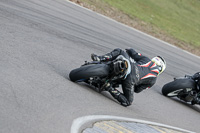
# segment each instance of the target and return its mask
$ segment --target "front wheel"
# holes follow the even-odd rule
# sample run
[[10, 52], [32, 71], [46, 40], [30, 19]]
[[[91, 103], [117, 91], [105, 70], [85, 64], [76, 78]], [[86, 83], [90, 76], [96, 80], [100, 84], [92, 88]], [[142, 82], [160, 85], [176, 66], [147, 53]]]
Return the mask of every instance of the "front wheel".
[[162, 89], [162, 94], [166, 96], [171, 97], [178, 96], [178, 95], [181, 91], [185, 90], [189, 91], [195, 88], [195, 84], [194, 80], [185, 78], [186, 79], [177, 79], [164, 85]]
[[108, 75], [109, 73], [109, 66], [106, 64], [92, 64], [88, 65], [82, 66], [79, 68], [75, 69], [70, 72], [69, 76], [71, 80], [71, 81], [76, 82], [80, 81], [84, 81], [90, 78], [91, 77], [104, 77]]

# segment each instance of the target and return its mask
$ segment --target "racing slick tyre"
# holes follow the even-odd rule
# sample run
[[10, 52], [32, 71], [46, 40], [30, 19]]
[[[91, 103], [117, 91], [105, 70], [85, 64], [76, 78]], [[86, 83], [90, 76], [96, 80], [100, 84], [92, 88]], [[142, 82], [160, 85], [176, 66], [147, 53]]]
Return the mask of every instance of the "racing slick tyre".
[[82, 66], [79, 68], [75, 69], [70, 72], [69, 76], [71, 81], [75, 82], [82, 81], [89, 79], [91, 77], [104, 77], [108, 75], [109, 73], [109, 66], [105, 64], [92, 64], [88, 65]]
[[162, 89], [162, 94], [169, 97], [173, 97], [178, 95], [179, 93], [180, 92], [186, 89], [193, 89], [195, 88], [195, 84], [194, 80], [185, 78], [186, 79], [177, 79], [164, 85]]

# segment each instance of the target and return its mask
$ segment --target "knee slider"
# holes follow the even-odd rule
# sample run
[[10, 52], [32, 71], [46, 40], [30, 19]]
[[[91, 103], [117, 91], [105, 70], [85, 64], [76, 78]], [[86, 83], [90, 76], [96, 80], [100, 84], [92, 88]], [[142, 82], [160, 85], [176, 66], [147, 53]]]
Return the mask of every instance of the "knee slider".
[[119, 95], [117, 100], [122, 104], [120, 105], [127, 106], [132, 105], [130, 103], [124, 95], [121, 94]]

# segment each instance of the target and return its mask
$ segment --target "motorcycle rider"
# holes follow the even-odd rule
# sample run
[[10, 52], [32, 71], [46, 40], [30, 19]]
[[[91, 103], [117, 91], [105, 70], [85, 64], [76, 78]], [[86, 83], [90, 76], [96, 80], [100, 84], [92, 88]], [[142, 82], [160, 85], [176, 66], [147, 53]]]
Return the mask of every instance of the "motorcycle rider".
[[[199, 91], [200, 89], [200, 72], [196, 72], [192, 77], [192, 79], [196, 82], [197, 88]], [[198, 96], [195, 98], [194, 99], [192, 102], [192, 104], [200, 104], [200, 97]]]
[[133, 93], [139, 93], [142, 91], [151, 87], [155, 84], [157, 77], [160, 74], [164, 71], [166, 67], [166, 63], [164, 59], [162, 57], [158, 56], [155, 57], [150, 60], [148, 57], [141, 55], [143, 54], [138, 53], [133, 49], [126, 49], [126, 51], [123, 50], [118, 48], [116, 49], [115, 49], [111, 52], [101, 56], [98, 56], [94, 54], [91, 55], [92, 60], [95, 61], [109, 61], [114, 60], [120, 55], [124, 56], [127, 59], [131, 62], [131, 73], [127, 75], [127, 77], [120, 82], [122, 86], [123, 93], [122, 93], [110, 85], [106, 86], [111, 95], [121, 103], [121, 105], [125, 106], [129, 106], [132, 104], [133, 100]]

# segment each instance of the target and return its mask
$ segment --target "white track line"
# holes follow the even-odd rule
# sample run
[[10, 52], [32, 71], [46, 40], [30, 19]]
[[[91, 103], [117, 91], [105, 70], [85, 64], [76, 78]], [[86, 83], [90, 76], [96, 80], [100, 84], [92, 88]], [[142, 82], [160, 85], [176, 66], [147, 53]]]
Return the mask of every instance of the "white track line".
[[104, 115], [88, 115], [90, 116], [86, 116], [80, 117], [74, 120], [71, 127], [71, 133], [78, 133], [79, 131], [79, 130], [83, 124], [93, 121], [111, 120], [124, 121], [140, 123], [151, 125], [158, 126], [171, 129], [176, 130], [181, 132], [190, 133], [196, 133], [194, 132], [183, 129], [167, 125], [153, 122], [142, 120], [134, 119], [123, 117], [114, 116]]
[[82, 128], [80, 127], [84, 125], [83, 124], [93, 121], [111, 120], [124, 121], [129, 122], [133, 122], [146, 124], [151, 125], [158, 126], [171, 129], [176, 130], [181, 132], [190, 133], [196, 133], [194, 132], [183, 129], [167, 125], [154, 122], [147, 121], [143, 120], [134, 119], [123, 117], [114, 116], [106, 115], [88, 115], [90, 116], [86, 116], [80, 117], [74, 120], [71, 127], [71, 133], [78, 133], [80, 128]]

